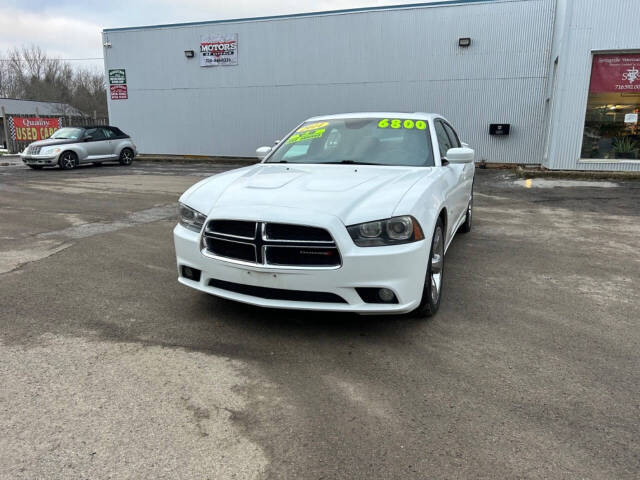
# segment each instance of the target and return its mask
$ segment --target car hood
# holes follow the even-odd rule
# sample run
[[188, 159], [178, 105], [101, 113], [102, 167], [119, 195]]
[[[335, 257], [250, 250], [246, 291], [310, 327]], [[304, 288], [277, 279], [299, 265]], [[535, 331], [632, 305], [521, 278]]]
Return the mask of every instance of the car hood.
[[46, 140], [41, 140], [33, 142], [28, 146], [40, 147], [66, 144], [77, 143], [81, 140], [77, 139], [44, 139]]
[[209, 215], [214, 209], [223, 207], [226, 212], [236, 207], [246, 212], [246, 207], [285, 207], [333, 215], [347, 225], [372, 220], [391, 217], [397, 205], [405, 194], [417, 181], [432, 176], [434, 169], [429, 167], [408, 167], [353, 165], [306, 165], [260, 164], [213, 177], [198, 184], [184, 194], [180, 200]]

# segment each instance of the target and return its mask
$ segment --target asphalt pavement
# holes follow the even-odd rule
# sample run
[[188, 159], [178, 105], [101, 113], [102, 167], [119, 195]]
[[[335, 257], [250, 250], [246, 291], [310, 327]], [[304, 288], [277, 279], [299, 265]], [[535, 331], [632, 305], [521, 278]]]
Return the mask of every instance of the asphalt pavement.
[[176, 200], [191, 183], [232, 166], [160, 163], [34, 171], [14, 162], [0, 168], [0, 479], [196, 478], [201, 479], [464, 479], [469, 478], [638, 479], [640, 469], [640, 183], [538, 179], [526, 181], [504, 171], [479, 170], [476, 182], [474, 230], [455, 239], [447, 253], [444, 295], [438, 316], [428, 320], [260, 309], [201, 294], [178, 284], [172, 240]]

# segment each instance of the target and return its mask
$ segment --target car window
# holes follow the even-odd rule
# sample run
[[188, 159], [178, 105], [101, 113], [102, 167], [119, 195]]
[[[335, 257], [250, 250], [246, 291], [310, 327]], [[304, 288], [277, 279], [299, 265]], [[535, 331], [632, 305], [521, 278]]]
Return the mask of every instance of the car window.
[[85, 134], [85, 137], [91, 136], [93, 141], [102, 140], [106, 139], [104, 133], [101, 128], [92, 128], [87, 130]]
[[52, 134], [50, 138], [53, 139], [76, 139], [80, 138], [83, 132], [81, 128], [68, 127], [64, 127], [59, 129]]
[[437, 120], [435, 123], [435, 129], [440, 149], [440, 153], [442, 157], [446, 156], [447, 151], [451, 148], [453, 148], [453, 145], [444, 127], [443, 122]]
[[310, 146], [311, 140], [306, 141], [298, 143], [299, 144], [294, 145], [284, 154], [282, 158], [287, 160], [292, 159], [296, 157], [302, 156], [306, 154]]
[[107, 128], [101, 128], [97, 130], [103, 131], [102, 132], [105, 138], [110, 139], [115, 137], [115, 134], [111, 129]]
[[427, 121], [407, 118], [350, 118], [344, 119], [317, 120], [303, 124], [292, 134], [284, 140], [268, 158], [267, 163], [288, 162], [292, 163], [339, 164], [366, 164], [396, 166], [434, 166], [433, 155]]
[[452, 144], [454, 148], [458, 148], [461, 147], [461, 144], [458, 136], [454, 129], [448, 124], [444, 124], [445, 129], [447, 132]]

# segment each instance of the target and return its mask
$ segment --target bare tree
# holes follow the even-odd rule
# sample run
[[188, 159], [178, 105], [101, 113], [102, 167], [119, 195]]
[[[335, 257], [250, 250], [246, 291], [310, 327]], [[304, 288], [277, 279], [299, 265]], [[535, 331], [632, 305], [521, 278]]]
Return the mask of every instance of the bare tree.
[[44, 101], [66, 103], [88, 115], [92, 115], [94, 111], [100, 116], [107, 116], [105, 73], [81, 68], [73, 69], [69, 63], [56, 59], [50, 58], [37, 46], [9, 50], [0, 63], [0, 96], [3, 97]]

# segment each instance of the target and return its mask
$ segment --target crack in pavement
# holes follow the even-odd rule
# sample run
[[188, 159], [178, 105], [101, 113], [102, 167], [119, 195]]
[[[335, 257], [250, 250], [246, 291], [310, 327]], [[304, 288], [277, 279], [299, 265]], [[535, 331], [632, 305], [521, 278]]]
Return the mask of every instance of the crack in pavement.
[[123, 229], [167, 219], [176, 215], [176, 208], [174, 204], [170, 204], [151, 208], [134, 212], [121, 219], [110, 222], [97, 222], [80, 224], [59, 230], [37, 234], [25, 242], [21, 243], [21, 248], [9, 250], [0, 251], [0, 274], [9, 273], [26, 264], [41, 260], [57, 253], [73, 245], [69, 240], [76, 240], [102, 234], [109, 233]]

